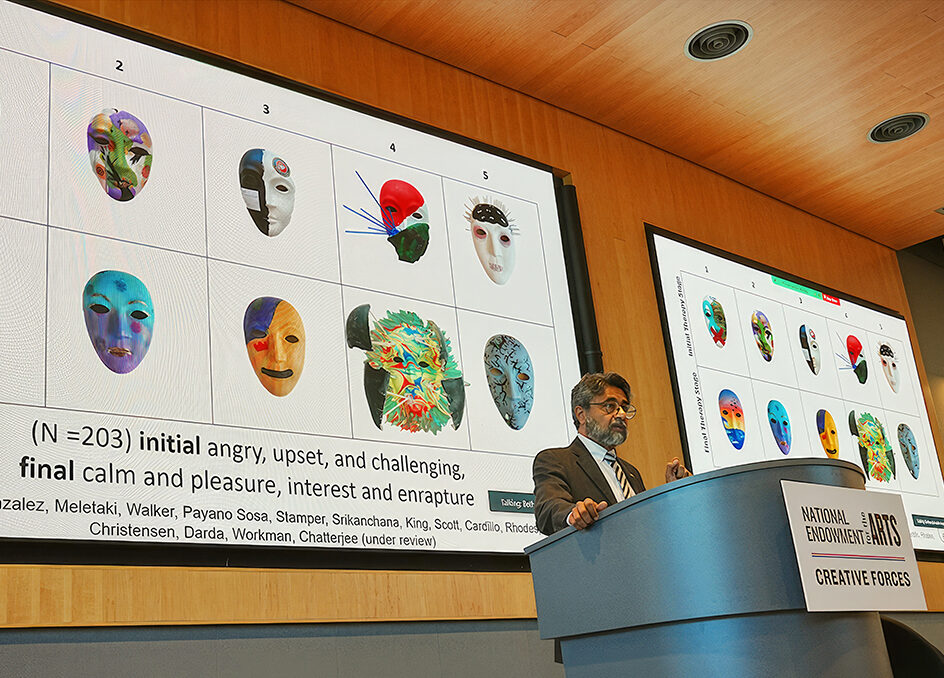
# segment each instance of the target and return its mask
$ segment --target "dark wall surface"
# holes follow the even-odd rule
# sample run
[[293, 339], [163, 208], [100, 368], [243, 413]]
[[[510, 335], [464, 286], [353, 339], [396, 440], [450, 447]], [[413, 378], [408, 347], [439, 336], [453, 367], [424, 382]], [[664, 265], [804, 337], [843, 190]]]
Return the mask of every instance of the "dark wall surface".
[[409, 678], [440, 677], [551, 678], [564, 676], [562, 666], [553, 663], [553, 642], [540, 640], [535, 621], [486, 621], [476, 622], [337, 624], [170, 627], [121, 627], [57, 630], [0, 630], [0, 674], [5, 678], [100, 678], [124, 676], [139, 678], [275, 678], [281, 676], [321, 678], [348, 677]]

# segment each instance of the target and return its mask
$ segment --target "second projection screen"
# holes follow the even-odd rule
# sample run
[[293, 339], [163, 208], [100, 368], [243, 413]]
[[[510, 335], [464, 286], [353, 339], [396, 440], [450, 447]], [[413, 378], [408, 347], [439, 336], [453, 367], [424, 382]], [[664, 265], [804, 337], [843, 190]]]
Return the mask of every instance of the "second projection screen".
[[912, 520], [911, 531], [916, 549], [944, 549], [944, 495], [940, 468], [906, 324], [901, 315], [822, 290], [814, 285], [649, 228], [650, 245], [656, 263], [683, 426], [693, 473], [758, 461], [804, 457], [843, 459], [862, 467], [866, 475], [867, 489], [900, 493]]

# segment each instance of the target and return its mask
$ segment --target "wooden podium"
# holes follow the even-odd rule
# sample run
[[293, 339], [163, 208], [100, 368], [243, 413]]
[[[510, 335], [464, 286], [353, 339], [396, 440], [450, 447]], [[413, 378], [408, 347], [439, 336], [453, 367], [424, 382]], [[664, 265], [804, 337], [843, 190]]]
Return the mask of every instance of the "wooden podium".
[[596, 524], [586, 530], [565, 529], [525, 549], [530, 557], [541, 637], [559, 639], [567, 678], [600, 678], [605, 676], [757, 678], [770, 676], [848, 678], [892, 678], [892, 673], [879, 616], [877, 612], [807, 613], [780, 483], [786, 480], [864, 489], [864, 474], [859, 467], [844, 461], [804, 459], [761, 462], [702, 474], [650, 490], [605, 510]]

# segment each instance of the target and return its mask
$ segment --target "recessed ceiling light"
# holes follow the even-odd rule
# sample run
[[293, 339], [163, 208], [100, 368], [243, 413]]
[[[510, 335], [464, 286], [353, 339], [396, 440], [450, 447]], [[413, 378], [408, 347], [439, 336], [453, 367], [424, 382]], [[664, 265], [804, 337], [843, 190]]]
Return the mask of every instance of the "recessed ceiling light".
[[890, 118], [874, 126], [870, 131], [868, 135], [869, 140], [875, 143], [888, 143], [901, 140], [911, 136], [921, 130], [929, 122], [929, 115], [922, 113], [909, 113]]
[[730, 20], [709, 25], [701, 29], [687, 39], [685, 46], [685, 54], [690, 58], [697, 61], [712, 61], [728, 57], [741, 50], [752, 38], [753, 30], [748, 23], [738, 20]]

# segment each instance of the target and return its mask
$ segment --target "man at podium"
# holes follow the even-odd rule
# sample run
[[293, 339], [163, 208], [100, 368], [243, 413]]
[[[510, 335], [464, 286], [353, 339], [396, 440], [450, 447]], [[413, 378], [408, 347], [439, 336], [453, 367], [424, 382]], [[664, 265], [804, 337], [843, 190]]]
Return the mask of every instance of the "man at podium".
[[[543, 450], [536, 457], [533, 464], [536, 525], [541, 532], [548, 535], [569, 525], [582, 530], [595, 522], [600, 511], [616, 502], [646, 490], [641, 475], [634, 466], [616, 455], [615, 448], [627, 438], [627, 422], [635, 416], [636, 408], [631, 403], [631, 389], [627, 381], [616, 372], [585, 374], [571, 392], [571, 409], [577, 436], [568, 447]], [[677, 458], [673, 458], [666, 465], [665, 477], [667, 482], [692, 475]]]

